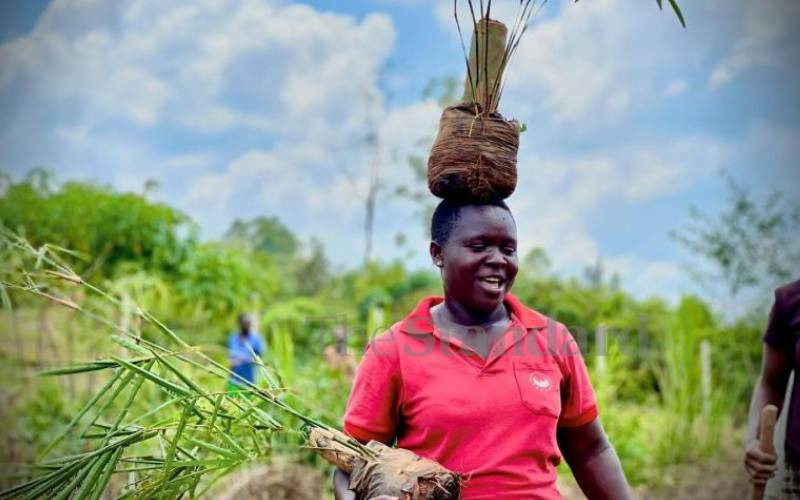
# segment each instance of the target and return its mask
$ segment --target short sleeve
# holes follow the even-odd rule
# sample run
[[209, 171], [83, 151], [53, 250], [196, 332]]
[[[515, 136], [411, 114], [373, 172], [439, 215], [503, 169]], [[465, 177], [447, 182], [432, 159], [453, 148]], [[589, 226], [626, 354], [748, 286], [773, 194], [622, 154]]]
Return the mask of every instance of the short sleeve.
[[265, 343], [264, 339], [261, 335], [257, 335], [255, 338], [256, 341], [254, 347], [254, 351], [257, 355], [262, 356], [265, 354]]
[[558, 423], [559, 427], [578, 427], [592, 422], [598, 415], [597, 401], [595, 392], [590, 381], [587, 369], [578, 344], [570, 333], [565, 327], [561, 326], [560, 339], [560, 352], [558, 357], [563, 376], [562, 389], [562, 408]]
[[783, 301], [779, 290], [775, 291], [775, 299], [771, 309], [767, 326], [763, 338], [763, 342], [774, 348], [782, 351], [793, 350], [793, 340], [788, 330], [783, 312]]
[[375, 440], [382, 442], [389, 442], [395, 438], [400, 415], [400, 402], [401, 380], [397, 351], [393, 332], [389, 331], [379, 336], [369, 344], [357, 370], [344, 417], [344, 429], [347, 434], [361, 441]]

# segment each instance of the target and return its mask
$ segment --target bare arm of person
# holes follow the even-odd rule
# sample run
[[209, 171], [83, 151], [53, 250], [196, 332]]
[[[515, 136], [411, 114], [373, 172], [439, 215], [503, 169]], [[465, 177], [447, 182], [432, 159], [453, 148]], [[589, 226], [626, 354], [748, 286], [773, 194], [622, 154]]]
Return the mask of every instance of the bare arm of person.
[[631, 493], [619, 460], [613, 447], [607, 438], [599, 419], [595, 419], [591, 423], [576, 427], [560, 427], [557, 432], [557, 440], [564, 457], [581, 489], [589, 500], [611, 499], [616, 500], [626, 500], [631, 498]]
[[775, 453], [769, 454], [761, 451], [759, 445], [759, 430], [761, 410], [768, 404], [775, 405], [780, 410], [782, 406], [791, 369], [790, 361], [788, 355], [784, 352], [764, 343], [761, 374], [756, 384], [750, 405], [747, 435], [747, 444], [744, 463], [750, 480], [753, 484], [762, 485], [775, 474], [777, 467], [777, 457]]

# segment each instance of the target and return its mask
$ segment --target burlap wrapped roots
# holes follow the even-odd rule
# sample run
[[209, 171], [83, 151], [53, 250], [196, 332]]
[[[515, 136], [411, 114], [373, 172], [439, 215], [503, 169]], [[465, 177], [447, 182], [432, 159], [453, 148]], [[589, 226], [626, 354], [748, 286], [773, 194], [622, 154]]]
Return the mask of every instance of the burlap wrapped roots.
[[341, 440], [335, 438], [343, 436], [337, 431], [315, 428], [309, 432], [309, 443], [324, 459], [350, 474], [350, 486], [359, 500], [455, 500], [460, 498], [460, 477], [434, 461], [420, 457], [408, 450], [389, 447], [373, 440], [366, 446], [373, 452], [374, 457], [367, 457], [342, 444]]
[[428, 162], [428, 183], [430, 191], [436, 196], [451, 199], [485, 201], [492, 199], [504, 199], [511, 195], [515, 189], [517, 180], [516, 164], [519, 141], [519, 125], [515, 120], [507, 121], [497, 112], [481, 115], [479, 105], [471, 102], [445, 108], [441, 118], [438, 135], [433, 145]]

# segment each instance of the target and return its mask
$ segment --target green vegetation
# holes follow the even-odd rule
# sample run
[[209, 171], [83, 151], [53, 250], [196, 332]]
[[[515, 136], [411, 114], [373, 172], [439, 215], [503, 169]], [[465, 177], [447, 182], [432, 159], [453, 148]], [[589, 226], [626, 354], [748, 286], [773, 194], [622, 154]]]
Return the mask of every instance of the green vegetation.
[[[6, 182], [0, 202], [0, 222], [32, 243], [27, 252], [7, 237], [2, 250], [2, 282], [29, 289], [2, 286], [0, 296], [6, 306], [0, 319], [0, 374], [5, 380], [0, 418], [7, 423], [3, 462], [17, 464], [10, 476], [2, 478], [4, 488], [34, 478], [81, 483], [72, 473], [81, 470], [117, 493], [131, 491], [132, 485], [200, 493], [216, 475], [228, 473], [245, 461], [284, 459], [327, 468], [317, 456], [301, 448], [303, 415], [323, 424], [338, 426], [350, 387], [348, 358], [330, 359], [326, 347], [344, 343], [358, 355], [372, 334], [400, 319], [425, 294], [440, 293], [438, 277], [432, 272], [408, 270], [401, 262], [370, 262], [348, 272], [330, 273], [321, 244], [309, 243], [311, 252], [301, 252], [302, 242], [275, 218], [236, 222], [223, 241], [197, 243], [190, 218], [170, 207], [92, 184], [72, 182], [54, 188], [33, 176], [21, 182]], [[745, 417], [746, 402], [758, 365], [762, 320], [747, 316], [725, 321], [698, 297], [684, 297], [676, 307], [662, 300], [634, 298], [596, 268], [585, 281], [556, 277], [549, 271], [547, 256], [539, 249], [526, 256], [514, 291], [527, 304], [567, 324], [581, 344], [600, 399], [602, 419], [632, 483], [652, 485], [670, 483], [669, 465], [698, 462], [714, 456], [722, 442], [733, 440]], [[256, 310], [268, 348], [257, 396], [232, 398], [223, 394], [226, 378], [224, 340], [241, 310]], [[83, 366], [76, 373], [59, 377], [36, 376], [40, 372], [74, 365]], [[62, 262], [110, 296], [76, 283], [67, 269]], [[97, 393], [102, 395], [80, 422], [73, 420]], [[82, 463], [68, 474], [56, 464]], [[121, 438], [137, 443], [119, 452]], [[274, 432], [277, 426], [293, 431]]]

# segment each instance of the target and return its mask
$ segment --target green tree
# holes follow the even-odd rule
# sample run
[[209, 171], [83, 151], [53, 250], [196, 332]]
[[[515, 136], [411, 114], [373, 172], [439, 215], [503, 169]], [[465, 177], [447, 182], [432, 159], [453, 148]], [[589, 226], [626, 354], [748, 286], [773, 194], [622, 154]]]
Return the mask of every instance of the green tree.
[[294, 277], [297, 283], [297, 292], [302, 295], [313, 295], [319, 292], [330, 280], [330, 264], [325, 253], [322, 242], [313, 237], [310, 242], [310, 252], [307, 258], [298, 258], [294, 272]]
[[295, 235], [276, 216], [268, 217], [260, 216], [247, 221], [236, 218], [225, 234], [226, 239], [242, 242], [248, 247], [271, 255], [289, 257], [294, 256], [298, 249], [299, 243]]
[[726, 207], [721, 213], [713, 215], [701, 211], [695, 206], [690, 207], [691, 222], [687, 228], [671, 232], [672, 237], [691, 251], [712, 264], [714, 270], [708, 271], [695, 268], [691, 271], [702, 284], [724, 283], [733, 295], [745, 288], [773, 285], [777, 282], [798, 278], [798, 263], [800, 259], [800, 205], [789, 202], [777, 192], [758, 202], [747, 190], [732, 179], [728, 179], [728, 195]]
[[229, 321], [236, 313], [249, 309], [257, 309], [265, 305], [278, 295], [283, 282], [270, 256], [262, 252], [256, 252], [237, 246], [221, 243], [209, 243], [198, 246], [180, 265], [175, 283], [175, 288], [183, 302], [197, 314], [205, 314], [218, 321]]
[[134, 263], [148, 269], [175, 270], [180, 262], [190, 253], [195, 243], [196, 227], [187, 215], [167, 205], [148, 201], [143, 195], [131, 193], [119, 193], [110, 188], [87, 182], [67, 182], [57, 186], [48, 170], [35, 169], [23, 180], [17, 183], [6, 179], [0, 202], [0, 224], [24, 236], [34, 245], [55, 244], [78, 252], [93, 260], [84, 262], [79, 271], [86, 272], [98, 271], [107, 276], [113, 274], [120, 263]]

